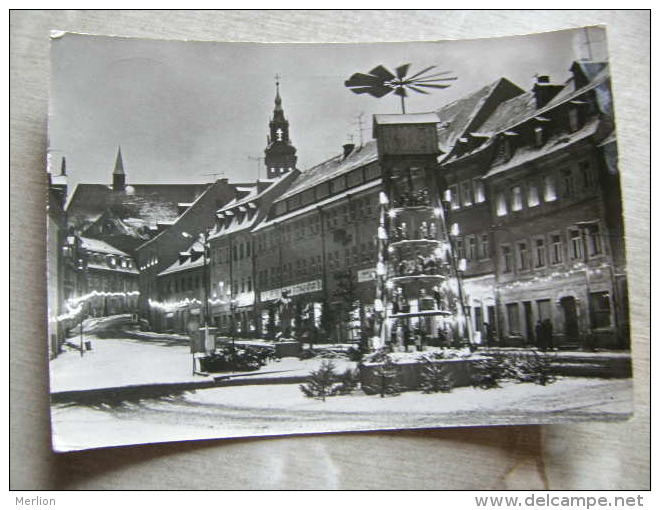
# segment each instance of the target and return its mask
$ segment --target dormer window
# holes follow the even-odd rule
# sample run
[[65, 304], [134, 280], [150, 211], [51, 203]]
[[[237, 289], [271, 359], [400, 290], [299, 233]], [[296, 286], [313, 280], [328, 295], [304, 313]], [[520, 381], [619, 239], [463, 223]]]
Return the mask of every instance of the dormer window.
[[544, 141], [544, 135], [543, 128], [539, 126], [534, 128], [534, 139], [535, 145], [536, 147], [540, 147], [543, 145]]
[[569, 109], [569, 128], [571, 132], [575, 132], [576, 131], [580, 128], [579, 123], [579, 113], [577, 107], [573, 107]]

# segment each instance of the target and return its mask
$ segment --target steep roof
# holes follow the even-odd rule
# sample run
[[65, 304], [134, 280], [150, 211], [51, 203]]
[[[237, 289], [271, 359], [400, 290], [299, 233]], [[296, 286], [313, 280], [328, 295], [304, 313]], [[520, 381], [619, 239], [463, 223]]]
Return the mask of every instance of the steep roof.
[[159, 273], [158, 276], [162, 276], [174, 273], [185, 271], [194, 268], [202, 267], [204, 264], [203, 252], [204, 248], [202, 243], [198, 241], [194, 241], [186, 251], [181, 253], [179, 258], [170, 266]]
[[128, 257], [128, 254], [124, 252], [104, 241], [96, 239], [80, 236], [81, 243], [81, 247], [86, 250], [101, 253], [112, 254], [117, 255], [124, 256]]
[[107, 210], [111, 210], [116, 217], [122, 219], [131, 218], [134, 226], [138, 224], [144, 226], [155, 225], [160, 222], [175, 220], [179, 214], [178, 204], [194, 202], [211, 184], [138, 184], [126, 186], [125, 191], [114, 191], [111, 186], [100, 184], [78, 184], [67, 207], [70, 224], [78, 228], [91, 223]]
[[308, 189], [320, 183], [349, 172], [355, 169], [377, 160], [377, 149], [375, 140], [370, 140], [361, 147], [356, 147], [345, 159], [343, 155], [339, 155], [303, 171], [286, 192], [282, 194], [278, 201], [284, 200], [306, 189]]
[[483, 131], [482, 125], [484, 121], [501, 102], [518, 96], [524, 93], [522, 89], [503, 77], [471, 93], [440, 108], [435, 113], [439, 116], [438, 137], [440, 150], [449, 154], [459, 138], [467, 132], [479, 130]]

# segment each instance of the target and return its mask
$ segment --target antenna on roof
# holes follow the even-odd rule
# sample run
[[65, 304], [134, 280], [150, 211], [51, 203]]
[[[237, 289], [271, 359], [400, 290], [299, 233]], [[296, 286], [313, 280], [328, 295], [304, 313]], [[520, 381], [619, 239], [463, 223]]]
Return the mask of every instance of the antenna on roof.
[[260, 178], [261, 168], [261, 164], [264, 160], [264, 158], [262, 157], [256, 157], [248, 156], [247, 159], [252, 161], [256, 161], [257, 163], [257, 180], [261, 179]]
[[363, 125], [365, 124], [364, 119], [364, 112], [360, 112], [356, 117], [356, 122], [352, 125], [357, 125], [357, 127], [359, 135], [360, 143], [360, 147], [364, 146], [363, 145], [363, 131], [367, 128]]

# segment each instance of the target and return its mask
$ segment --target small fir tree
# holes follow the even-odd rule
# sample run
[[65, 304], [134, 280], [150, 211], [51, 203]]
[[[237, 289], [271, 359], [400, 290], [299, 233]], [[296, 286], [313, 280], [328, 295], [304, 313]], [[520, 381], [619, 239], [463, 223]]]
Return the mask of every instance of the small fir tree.
[[454, 385], [454, 381], [447, 366], [443, 364], [435, 363], [427, 359], [424, 359], [424, 364], [422, 368], [420, 387], [424, 393], [450, 392]]
[[311, 371], [307, 384], [301, 384], [300, 388], [306, 397], [318, 399], [325, 401], [326, 397], [335, 395], [339, 390], [340, 385], [337, 374], [335, 372], [336, 365], [331, 361], [324, 359], [319, 368], [316, 370]]
[[374, 374], [376, 378], [376, 389], [382, 399], [387, 395], [398, 395], [402, 390], [401, 386], [398, 382], [398, 379], [400, 371], [398, 366], [387, 356], [384, 361], [383, 365], [374, 370]]

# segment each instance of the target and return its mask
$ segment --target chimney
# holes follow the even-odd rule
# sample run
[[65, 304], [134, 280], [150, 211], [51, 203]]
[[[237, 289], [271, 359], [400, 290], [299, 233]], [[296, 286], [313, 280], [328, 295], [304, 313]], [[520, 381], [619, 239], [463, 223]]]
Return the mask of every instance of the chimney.
[[351, 143], [348, 143], [343, 145], [343, 159], [345, 159], [352, 153], [355, 148], [355, 144]]
[[541, 108], [548, 104], [551, 99], [556, 96], [563, 87], [562, 85], [551, 84], [549, 76], [545, 75], [537, 76], [537, 80], [533, 88], [533, 92], [535, 96], [536, 104], [536, 108]]

